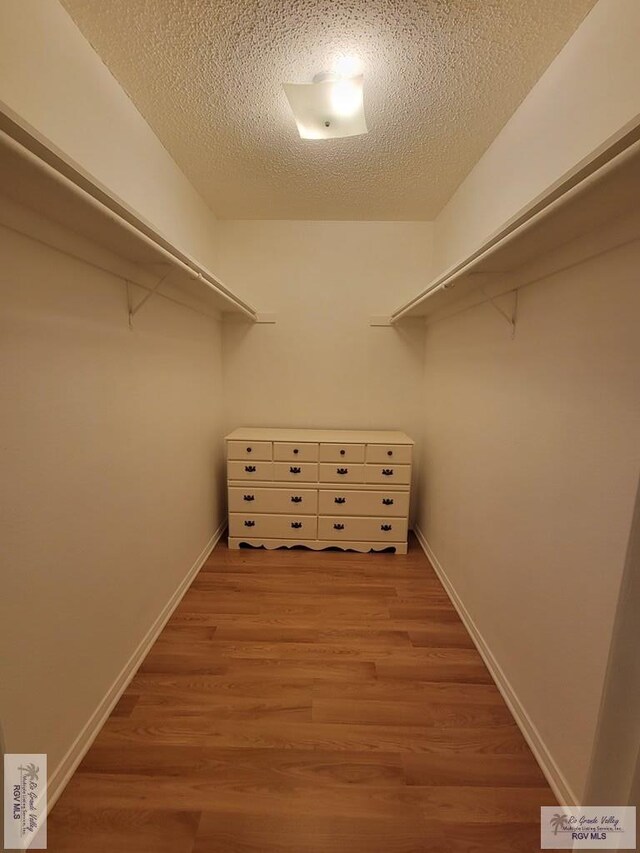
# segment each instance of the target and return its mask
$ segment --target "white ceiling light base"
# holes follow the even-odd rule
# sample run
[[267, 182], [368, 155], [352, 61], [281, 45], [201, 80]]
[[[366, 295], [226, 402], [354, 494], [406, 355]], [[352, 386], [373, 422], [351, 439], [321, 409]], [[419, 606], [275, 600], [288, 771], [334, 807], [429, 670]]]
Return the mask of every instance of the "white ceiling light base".
[[368, 132], [364, 112], [363, 89], [363, 76], [344, 77], [328, 74], [320, 74], [315, 77], [313, 83], [283, 83], [284, 89], [296, 122], [300, 137], [304, 139], [328, 139], [360, 135]]

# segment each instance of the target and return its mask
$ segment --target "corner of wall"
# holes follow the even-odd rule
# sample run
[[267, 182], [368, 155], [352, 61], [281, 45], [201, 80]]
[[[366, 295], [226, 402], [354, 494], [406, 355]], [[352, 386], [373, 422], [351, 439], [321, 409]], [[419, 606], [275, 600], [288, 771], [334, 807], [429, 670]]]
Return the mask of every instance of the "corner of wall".
[[640, 53], [637, 48], [637, 34], [640, 30], [640, 4], [634, 0], [599, 0], [517, 109], [436, 218], [435, 256], [438, 273], [468, 256], [505, 223], [580, 161], [588, 156], [640, 113]]

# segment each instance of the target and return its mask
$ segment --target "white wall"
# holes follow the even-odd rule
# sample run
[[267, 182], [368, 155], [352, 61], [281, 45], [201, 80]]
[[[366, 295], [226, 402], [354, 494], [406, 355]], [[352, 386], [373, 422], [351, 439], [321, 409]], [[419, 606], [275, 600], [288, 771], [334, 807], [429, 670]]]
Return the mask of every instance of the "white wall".
[[275, 325], [224, 324], [224, 371], [228, 426], [283, 426], [405, 429], [412, 437], [419, 433], [422, 414], [417, 392], [422, 376], [423, 335], [418, 325], [407, 324], [401, 329], [368, 326], [370, 315], [388, 315], [395, 303], [423, 286], [431, 274], [432, 234], [431, 223], [279, 221], [220, 221], [220, 269], [224, 278], [241, 280], [248, 297], [278, 317]]
[[[517, 337], [511, 342], [509, 326], [488, 303], [429, 326], [425, 346], [424, 423], [424, 473], [420, 481], [420, 527], [532, 725], [560, 789], [579, 802], [585, 792], [640, 468], [640, 346], [637, 333], [640, 299], [637, 285], [638, 243], [629, 244], [521, 291]], [[634, 0], [600, 0], [527, 97], [438, 217], [435, 226], [435, 268], [440, 271], [463, 258], [527, 204], [640, 114], [640, 5]], [[525, 268], [513, 276], [513, 284], [529, 279]], [[556, 263], [561, 267], [563, 250], [557, 251]]]
[[616, 613], [614, 630], [609, 656], [603, 696], [591, 765], [584, 801], [596, 805], [604, 802], [635, 805], [640, 808], [640, 657], [638, 653], [640, 639], [640, 488], [637, 493], [634, 515]]
[[[221, 324], [155, 296], [136, 317], [135, 331], [129, 331], [123, 281], [0, 227], [0, 389], [3, 418], [0, 430], [0, 497], [3, 519], [2, 560], [0, 713], [8, 751], [47, 751], [52, 773], [221, 522], [223, 510]], [[216, 222], [206, 206], [56, 0], [4, 0], [0, 5], [0, 97], [10, 108], [176, 243], [206, 265], [215, 265]]]
[[215, 220], [210, 210], [181, 171], [64, 9], [56, 0], [3, 0], [0, 4], [0, 99], [94, 177], [151, 223], [180, 249], [215, 271], [216, 258]]
[[428, 327], [425, 346], [424, 421], [425, 460], [419, 526], [567, 783], [580, 802], [589, 764], [640, 468], [640, 339], [638, 335], [640, 246], [637, 241], [520, 291], [516, 340], [504, 320], [486, 303]]
[[640, 3], [635, 0], [599, 0], [436, 219], [436, 269], [441, 271], [465, 257], [505, 222], [626, 124], [640, 115]]
[[124, 284], [118, 279], [0, 227], [0, 404], [3, 414], [0, 436], [0, 497], [3, 532], [0, 543], [2, 569], [0, 706], [7, 749], [13, 752], [46, 752], [53, 771], [221, 522], [224, 512], [221, 425], [221, 335], [219, 322], [159, 298], [152, 299], [137, 316], [134, 331], [129, 331]]

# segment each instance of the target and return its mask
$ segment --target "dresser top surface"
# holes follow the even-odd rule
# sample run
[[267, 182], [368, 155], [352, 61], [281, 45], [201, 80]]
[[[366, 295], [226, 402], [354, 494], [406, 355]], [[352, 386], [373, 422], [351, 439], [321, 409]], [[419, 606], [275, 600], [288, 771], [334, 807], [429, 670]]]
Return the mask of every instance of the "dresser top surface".
[[340, 430], [318, 429], [292, 429], [242, 427], [236, 429], [226, 436], [226, 440], [253, 441], [331, 443], [350, 443], [404, 445], [413, 445], [414, 441], [403, 432], [399, 431], [379, 430]]

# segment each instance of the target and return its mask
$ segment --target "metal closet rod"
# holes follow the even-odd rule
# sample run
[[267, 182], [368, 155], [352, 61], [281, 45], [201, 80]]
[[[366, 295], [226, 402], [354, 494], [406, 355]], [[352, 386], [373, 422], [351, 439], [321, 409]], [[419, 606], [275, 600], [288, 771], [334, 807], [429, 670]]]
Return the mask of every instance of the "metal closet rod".
[[219, 296], [232, 304], [238, 310], [256, 322], [257, 317], [254, 309], [229, 291], [219, 282], [212, 277], [204, 270], [195, 269], [111, 209], [39, 156], [14, 139], [5, 131], [0, 131], [4, 142], [19, 155], [47, 173], [59, 184], [99, 212], [159, 253], [171, 263], [186, 272], [191, 278], [199, 280]]
[[153, 286], [142, 283], [117, 271], [83, 255], [61, 247], [50, 241], [37, 237], [25, 230], [0, 222], [0, 227], [27, 238], [54, 251], [88, 265], [120, 279], [128, 285], [133, 285], [147, 291], [147, 295], [154, 295], [206, 317], [215, 319], [215, 315], [201, 310], [189, 304], [167, 294], [159, 291]]
[[395, 324], [419, 305], [437, 293], [454, 288], [458, 279], [473, 270], [478, 264], [492, 256], [546, 217], [589, 189], [640, 152], [639, 128], [635, 127], [626, 137], [629, 143], [619, 151], [613, 145], [610, 158], [601, 161], [608, 154], [605, 152], [579, 172], [564, 183], [574, 180], [574, 184], [563, 189], [562, 185], [555, 190], [556, 196], [548, 199], [543, 198], [528, 211], [516, 217], [505, 229], [487, 240], [486, 244], [473, 252], [469, 257], [442, 274], [425, 290], [391, 316], [391, 324]]

